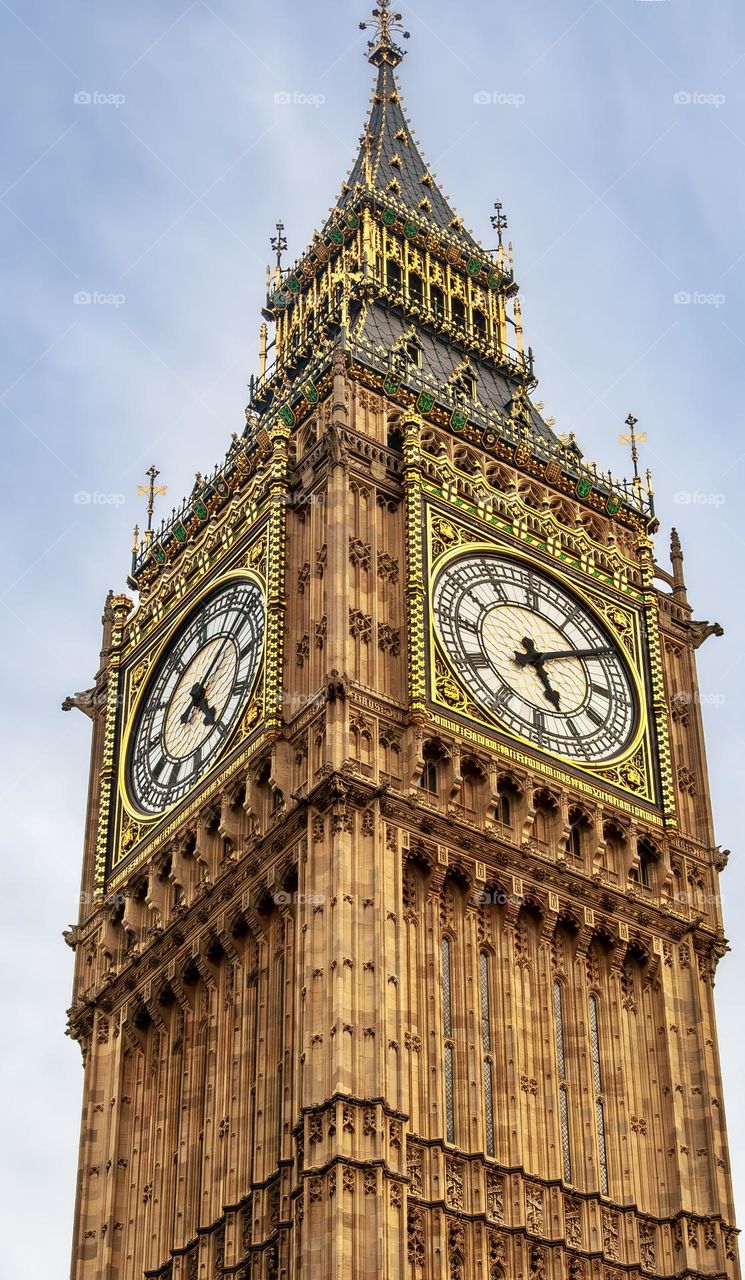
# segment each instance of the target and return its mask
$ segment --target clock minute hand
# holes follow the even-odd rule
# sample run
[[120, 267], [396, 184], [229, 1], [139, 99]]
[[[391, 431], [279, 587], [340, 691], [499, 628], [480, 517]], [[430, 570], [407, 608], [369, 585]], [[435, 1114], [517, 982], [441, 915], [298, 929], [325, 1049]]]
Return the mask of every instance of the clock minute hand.
[[216, 722], [216, 710], [208, 704], [206, 698], [209, 681], [218, 663], [222, 657], [225, 649], [223, 644], [218, 649], [209, 666], [208, 670], [201, 680], [193, 686], [190, 692], [192, 701], [180, 718], [182, 724], [188, 724], [194, 709], [202, 710], [204, 725], [213, 726]]
[[540, 655], [541, 662], [570, 658], [580, 659], [605, 656], [613, 653], [613, 650], [608, 646], [592, 649], [545, 652]]

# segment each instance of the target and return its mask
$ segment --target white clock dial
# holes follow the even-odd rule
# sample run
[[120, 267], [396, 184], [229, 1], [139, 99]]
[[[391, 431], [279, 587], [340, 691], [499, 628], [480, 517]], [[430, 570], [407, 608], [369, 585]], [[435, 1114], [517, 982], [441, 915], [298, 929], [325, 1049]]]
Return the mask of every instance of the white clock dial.
[[485, 552], [457, 557], [441, 571], [434, 586], [434, 618], [437, 635], [454, 673], [480, 706], [507, 728], [546, 751], [578, 763], [599, 763], [618, 756], [633, 738], [638, 718], [637, 699], [628, 666], [617, 644], [580, 597], [538, 569], [498, 553]]
[[148, 686], [136, 718], [127, 761], [128, 790], [140, 811], [154, 815], [164, 812], [183, 798], [216, 760], [226, 744], [249, 697], [263, 652], [265, 621], [263, 595], [257, 584], [248, 578], [227, 582], [198, 606], [171, 641]]

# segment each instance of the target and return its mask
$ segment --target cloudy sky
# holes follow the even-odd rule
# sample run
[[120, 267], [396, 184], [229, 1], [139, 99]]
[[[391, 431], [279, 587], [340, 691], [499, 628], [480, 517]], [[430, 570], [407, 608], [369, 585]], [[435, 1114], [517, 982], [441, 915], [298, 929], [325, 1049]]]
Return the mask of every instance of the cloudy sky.
[[[175, 503], [242, 427], [248, 377], [256, 371], [259, 312], [270, 233], [283, 217], [294, 257], [330, 206], [352, 160], [368, 104], [372, 74], [363, 57], [366, 1], [167, 0], [92, 5], [84, 0], [0, 0], [4, 145], [0, 166], [0, 218], [4, 277], [0, 303], [0, 416], [7, 532], [1, 573], [4, 848], [3, 1125], [4, 1272], [18, 1280], [66, 1276], [82, 1081], [79, 1051], [63, 1034], [73, 963], [60, 932], [76, 916], [89, 739], [87, 720], [58, 710], [64, 695], [89, 685], [97, 663], [102, 603], [108, 588], [123, 589], [133, 525], [143, 514], [135, 488], [154, 461]], [[575, 431], [589, 456], [623, 474], [629, 467], [618, 437], [632, 409], [649, 437], [644, 458], [655, 470], [663, 561], [672, 524], [680, 529], [695, 614], [723, 622], [726, 638], [708, 641], [699, 656], [719, 842], [736, 846], [742, 790], [744, 637], [742, 492], [745, 251], [745, 8], [730, 0], [546, 0], [507, 2], [415, 0], [404, 16], [413, 36], [402, 75], [406, 104], [427, 157], [468, 224], [490, 245], [489, 214], [499, 198], [508, 214], [528, 340], [534, 346], [541, 398], [561, 431]], [[745, 1111], [740, 1084], [745, 911], [740, 850], [736, 848], [722, 888], [732, 955], [721, 965], [717, 993], [733, 1162], [740, 1201], [745, 1194]]]

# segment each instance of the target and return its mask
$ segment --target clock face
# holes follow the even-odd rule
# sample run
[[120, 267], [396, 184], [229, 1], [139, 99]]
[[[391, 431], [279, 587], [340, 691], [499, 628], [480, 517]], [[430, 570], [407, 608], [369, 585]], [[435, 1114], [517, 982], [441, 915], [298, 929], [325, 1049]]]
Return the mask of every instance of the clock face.
[[541, 749], [577, 763], [601, 763], [619, 755], [632, 739], [639, 717], [633, 682], [619, 647], [579, 597], [540, 570], [493, 552], [459, 556], [440, 572], [434, 587], [434, 617], [438, 637], [454, 673], [482, 708], [503, 725]]
[[200, 603], [171, 641], [149, 684], [136, 717], [127, 763], [127, 777], [130, 794], [141, 812], [156, 815], [166, 811], [185, 796], [221, 753], [249, 698], [263, 650], [265, 622], [264, 603], [261, 590], [250, 578], [231, 581]]

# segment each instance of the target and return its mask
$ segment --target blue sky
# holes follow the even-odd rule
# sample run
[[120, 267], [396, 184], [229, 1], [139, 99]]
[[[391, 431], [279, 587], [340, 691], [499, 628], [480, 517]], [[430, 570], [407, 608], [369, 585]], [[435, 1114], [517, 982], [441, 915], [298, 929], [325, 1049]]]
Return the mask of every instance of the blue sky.
[[[82, 1080], [78, 1050], [62, 1035], [73, 965], [59, 933], [76, 915], [90, 728], [82, 716], [57, 710], [64, 695], [88, 686], [97, 664], [100, 614], [107, 588], [123, 589], [133, 525], [143, 512], [135, 489], [152, 461], [160, 467], [171, 506], [224, 451], [232, 431], [242, 429], [248, 377], [256, 371], [259, 313], [269, 238], [278, 216], [285, 220], [292, 256], [301, 251], [333, 200], [353, 158], [367, 108], [373, 74], [363, 58], [366, 4], [162, 0], [159, 5], [0, 0], [4, 141], [0, 177], [3, 290], [0, 296], [0, 418], [7, 529], [0, 586], [4, 640], [0, 676], [6, 731], [0, 743], [5, 832], [3, 909], [8, 1041], [2, 1064], [6, 1158], [0, 1191], [15, 1229], [5, 1236], [5, 1270], [17, 1278], [66, 1275]], [[561, 431], [575, 431], [588, 456], [624, 474], [629, 462], [617, 439], [630, 410], [650, 437], [643, 456], [655, 472], [663, 561], [671, 524], [680, 529], [695, 616], [719, 620], [728, 634], [705, 645], [699, 658], [719, 841], [736, 846], [743, 742], [743, 552], [745, 289], [745, 9], [731, 0], [584, 0], [453, 3], [417, 0], [404, 16], [413, 36], [401, 75], [406, 104], [426, 156], [467, 223], [490, 245], [489, 214], [499, 197], [509, 218], [527, 339], [534, 347], [541, 399]], [[737, 848], [723, 880], [726, 926], [735, 951], [720, 967], [717, 996], [737, 1192], [745, 1195], [745, 1106], [739, 1089], [745, 913], [741, 859]]]

